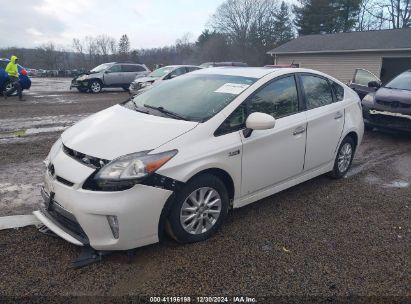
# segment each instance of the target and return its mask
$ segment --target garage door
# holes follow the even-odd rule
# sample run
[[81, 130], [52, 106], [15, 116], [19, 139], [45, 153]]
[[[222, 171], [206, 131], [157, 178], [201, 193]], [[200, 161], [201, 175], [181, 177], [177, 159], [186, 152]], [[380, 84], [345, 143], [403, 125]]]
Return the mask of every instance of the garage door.
[[384, 85], [386, 83], [399, 74], [407, 70], [411, 70], [411, 57], [395, 57], [397, 58], [389, 57], [388, 57], [383, 58], [381, 73], [381, 79]]

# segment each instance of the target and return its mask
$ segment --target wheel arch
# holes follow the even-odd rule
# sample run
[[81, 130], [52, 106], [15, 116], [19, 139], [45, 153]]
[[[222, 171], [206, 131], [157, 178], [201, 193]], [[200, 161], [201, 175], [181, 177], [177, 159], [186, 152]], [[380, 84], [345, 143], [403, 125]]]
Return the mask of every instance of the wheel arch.
[[92, 78], [87, 80], [90, 84], [92, 81], [98, 81], [101, 85], [103, 88], [104, 84], [102, 80], [103, 79], [97, 78]]
[[[234, 199], [235, 191], [235, 187], [234, 182], [230, 174], [226, 171], [220, 168], [207, 168], [209, 169], [204, 169], [196, 173], [189, 178], [185, 184], [197, 177], [204, 174], [208, 174], [213, 175], [219, 178], [225, 185], [228, 192], [230, 203], [230, 209]], [[168, 217], [173, 203], [175, 198], [175, 193], [173, 192], [167, 200], [162, 210], [159, 221], [158, 228], [158, 237], [160, 241], [163, 239], [166, 226], [166, 221]]]
[[355, 150], [358, 146], [358, 134], [354, 131], [352, 131], [347, 134], [346, 135], [344, 138], [348, 137], [352, 138], [352, 141], [353, 139], [355, 146]]

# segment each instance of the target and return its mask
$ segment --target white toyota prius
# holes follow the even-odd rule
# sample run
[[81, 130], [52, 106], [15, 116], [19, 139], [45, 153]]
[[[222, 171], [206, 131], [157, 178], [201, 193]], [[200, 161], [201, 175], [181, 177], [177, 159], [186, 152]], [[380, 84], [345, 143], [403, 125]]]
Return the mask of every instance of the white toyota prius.
[[342, 178], [350, 168], [354, 154], [363, 137], [364, 127], [359, 96], [340, 81], [317, 71], [301, 69], [235, 68], [211, 68], [194, 72], [163, 83], [130, 100], [92, 115], [65, 131], [52, 148], [45, 161], [47, 168], [42, 192], [45, 202], [44, 207], [33, 213], [41, 222], [56, 234], [75, 245], [91, 247], [96, 250], [126, 250], [158, 242], [165, 230], [177, 241], [184, 243], [206, 240], [216, 232], [223, 222], [230, 208], [239, 208], [325, 173], [335, 178]]

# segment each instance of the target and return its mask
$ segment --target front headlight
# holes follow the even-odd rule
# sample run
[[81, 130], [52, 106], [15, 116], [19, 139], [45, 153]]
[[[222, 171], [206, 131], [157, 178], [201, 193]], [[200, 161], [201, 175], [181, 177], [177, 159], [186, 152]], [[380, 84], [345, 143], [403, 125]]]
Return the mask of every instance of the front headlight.
[[149, 82], [145, 82], [140, 84], [140, 88], [143, 88], [151, 85], [151, 83]]
[[374, 101], [374, 94], [368, 94], [363, 98], [363, 102], [369, 103], [373, 103]]
[[87, 79], [87, 75], [82, 75], [84, 76], [80, 76], [78, 79], [77, 77], [77, 81], [83, 81]]
[[95, 175], [94, 179], [100, 187], [104, 187], [105, 185], [116, 184], [120, 182], [136, 182], [140, 181], [156, 171], [177, 154], [178, 150], [174, 150], [170, 151], [149, 155], [147, 151], [127, 155], [117, 158], [106, 165]]

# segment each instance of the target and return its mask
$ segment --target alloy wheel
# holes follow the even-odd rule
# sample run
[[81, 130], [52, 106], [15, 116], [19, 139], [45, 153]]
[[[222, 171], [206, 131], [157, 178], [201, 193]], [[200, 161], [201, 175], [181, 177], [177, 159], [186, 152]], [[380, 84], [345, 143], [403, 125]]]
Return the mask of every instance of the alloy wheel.
[[203, 187], [194, 191], [187, 197], [182, 205], [180, 213], [180, 223], [185, 231], [191, 234], [202, 234], [210, 230], [216, 223], [222, 211], [222, 204], [220, 194], [214, 189], [210, 187]]
[[344, 144], [340, 150], [338, 157], [338, 170], [342, 173], [347, 171], [350, 165], [352, 157], [353, 151], [351, 144], [347, 142], [347, 143]]
[[95, 81], [91, 83], [90, 89], [91, 89], [93, 93], [97, 93], [101, 91], [101, 86], [99, 82]]

